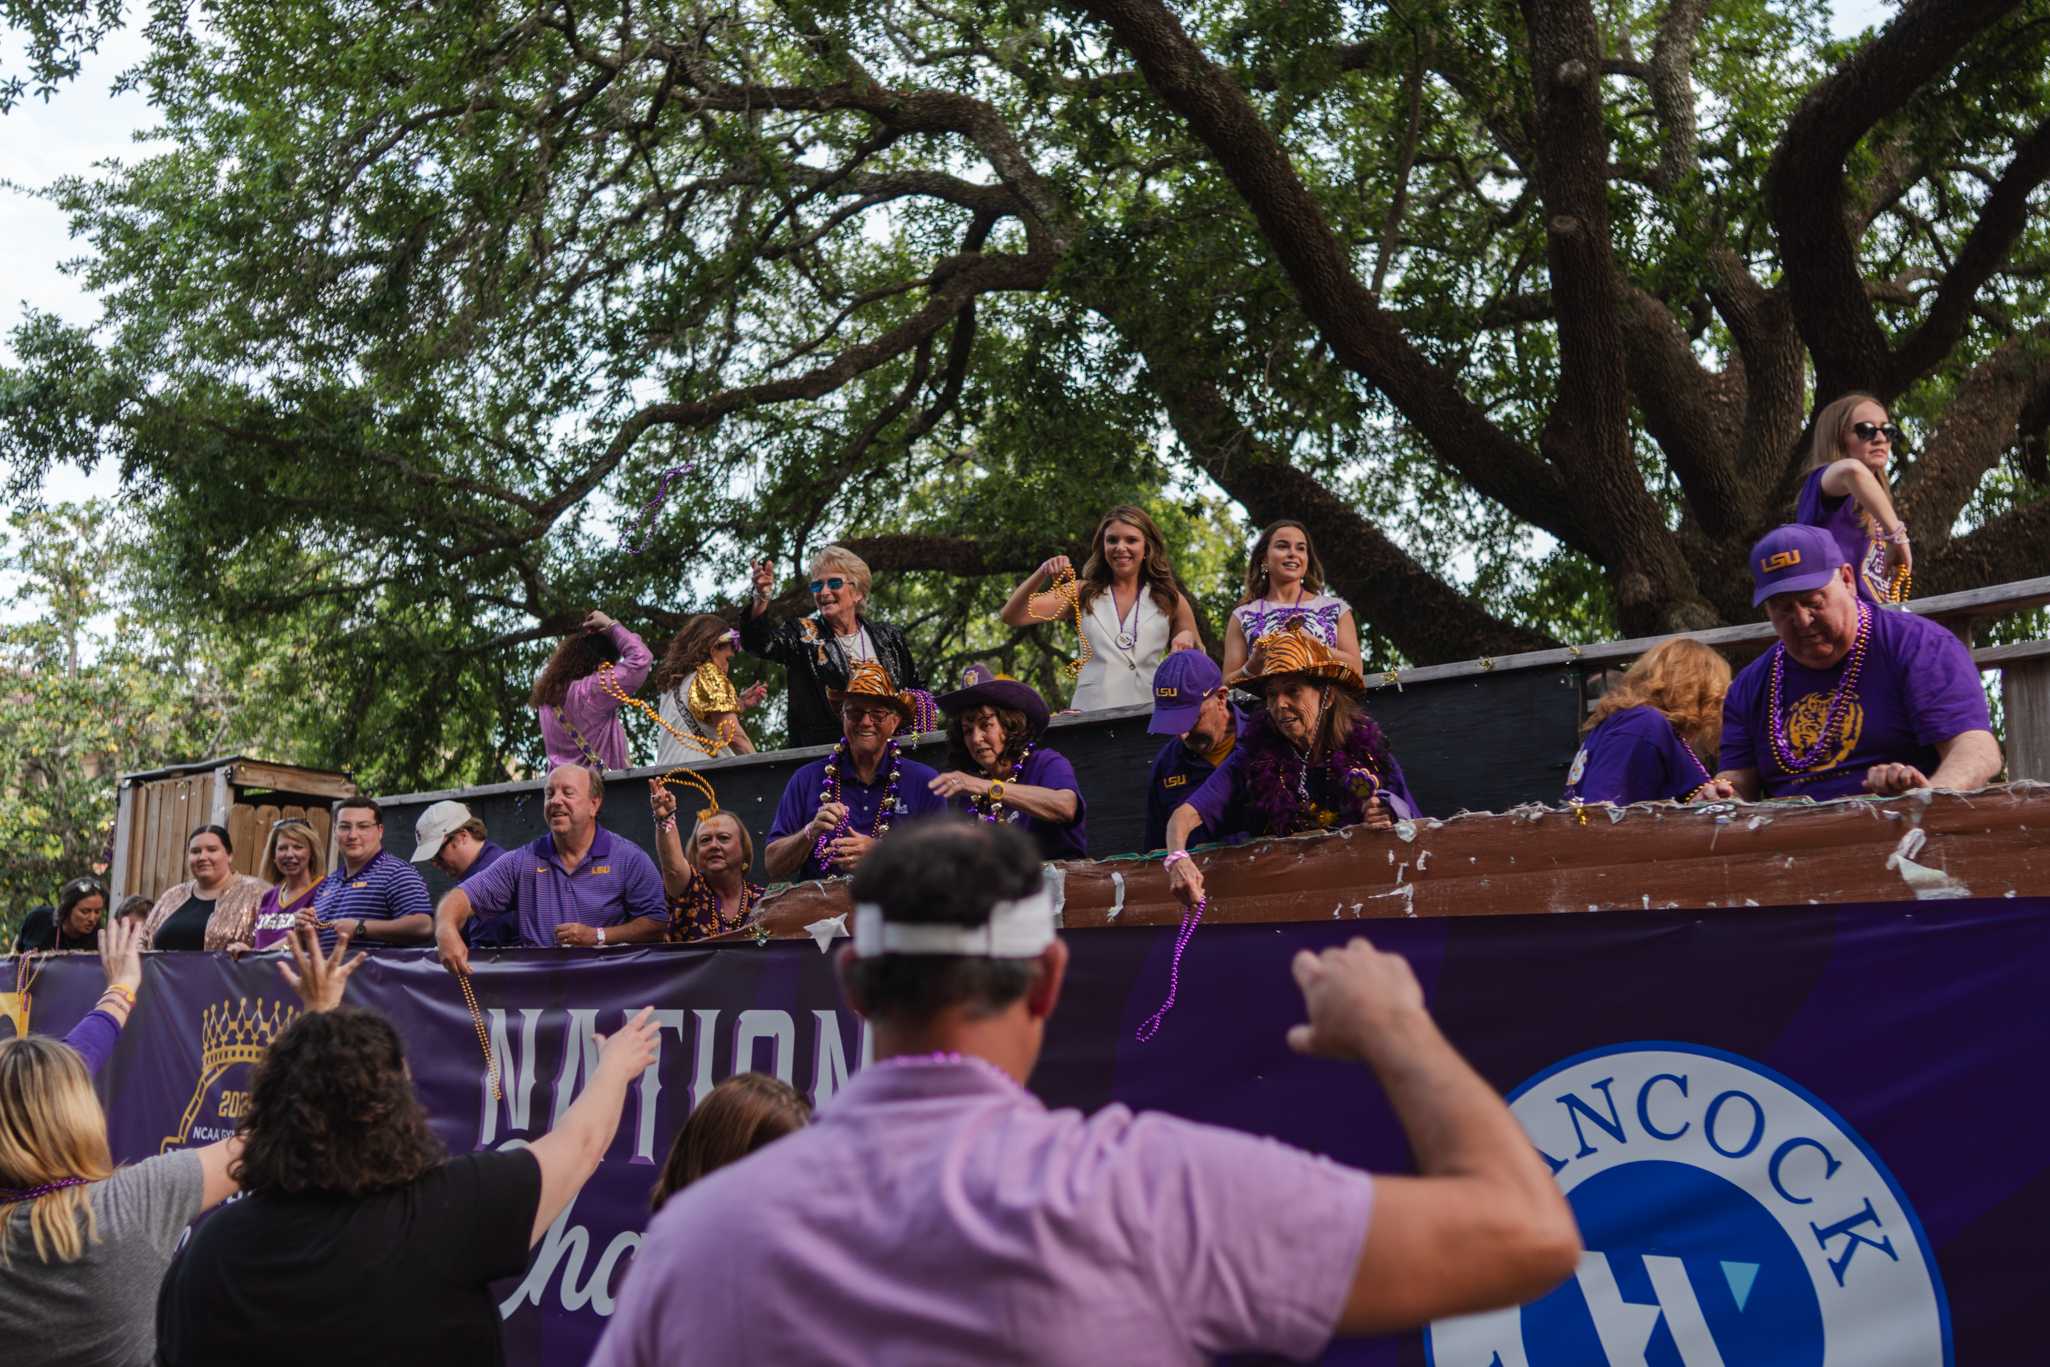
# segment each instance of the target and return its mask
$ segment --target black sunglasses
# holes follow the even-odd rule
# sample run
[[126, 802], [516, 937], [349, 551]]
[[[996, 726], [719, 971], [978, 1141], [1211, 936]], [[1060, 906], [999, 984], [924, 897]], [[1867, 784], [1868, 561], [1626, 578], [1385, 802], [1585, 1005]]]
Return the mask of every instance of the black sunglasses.
[[1862, 441], [1869, 442], [1879, 435], [1884, 434], [1891, 445], [1900, 446], [1905, 441], [1902, 429], [1893, 423], [1879, 424], [1861, 421], [1851, 424], [1851, 431]]
[[836, 592], [841, 590], [846, 582], [844, 578], [837, 576], [824, 579], [817, 579], [810, 581], [809, 588], [810, 593], [816, 594], [829, 589]]

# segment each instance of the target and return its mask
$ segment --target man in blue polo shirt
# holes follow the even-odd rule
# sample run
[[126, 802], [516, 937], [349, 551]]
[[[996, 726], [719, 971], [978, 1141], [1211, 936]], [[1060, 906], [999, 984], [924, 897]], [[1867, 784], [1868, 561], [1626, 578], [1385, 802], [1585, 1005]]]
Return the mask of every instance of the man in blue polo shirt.
[[424, 879], [411, 865], [383, 849], [384, 823], [378, 803], [367, 797], [349, 797], [335, 807], [334, 827], [340, 858], [316, 892], [311, 912], [323, 948], [331, 950], [341, 922], [354, 922], [353, 943], [416, 944], [430, 940], [433, 929], [432, 908]]
[[598, 773], [581, 765], [563, 765], [551, 772], [545, 789], [544, 814], [549, 833], [512, 852], [445, 895], [435, 914], [435, 936], [442, 961], [453, 970], [467, 971], [469, 954], [461, 931], [472, 915], [491, 917], [510, 912], [516, 920], [518, 945], [592, 947], [659, 941], [668, 926], [667, 904], [659, 872], [645, 851], [597, 825], [605, 791]]
[[[461, 802], [446, 799], [427, 806], [416, 823], [416, 848], [409, 861], [414, 864], [429, 863], [457, 884], [486, 870], [508, 851], [488, 837], [487, 827]], [[505, 946], [517, 943], [517, 926], [510, 914], [491, 919], [475, 916], [463, 929], [464, 939], [472, 948]]]
[[[1228, 696], [1219, 666], [1199, 649], [1173, 652], [1158, 666], [1154, 678], [1154, 712], [1148, 731], [1173, 737], [1156, 756], [1148, 786], [1145, 849], [1160, 849], [1166, 844], [1166, 826], [1173, 811], [1191, 796], [1234, 749], [1242, 721]], [[1226, 839], [1234, 832], [1213, 832], [1199, 826], [1189, 844]]]

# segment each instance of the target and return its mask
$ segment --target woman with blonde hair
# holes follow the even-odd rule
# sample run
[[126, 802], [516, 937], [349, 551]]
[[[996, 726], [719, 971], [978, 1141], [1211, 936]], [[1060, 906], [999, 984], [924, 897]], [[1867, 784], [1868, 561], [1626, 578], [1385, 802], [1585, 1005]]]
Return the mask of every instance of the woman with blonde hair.
[[302, 913], [310, 910], [325, 871], [320, 842], [311, 824], [303, 818], [290, 817], [274, 822], [259, 870], [259, 879], [270, 885], [259, 903], [248, 940], [231, 942], [226, 948], [230, 954], [279, 948]]
[[1364, 673], [1356, 622], [1351, 606], [1345, 599], [1329, 592], [1322, 562], [1303, 523], [1283, 518], [1266, 526], [1256, 541], [1249, 556], [1243, 593], [1228, 621], [1221, 668], [1227, 677], [1245, 668], [1254, 643], [1267, 634], [1292, 627], [1308, 633], [1333, 649], [1355, 672]]
[[724, 810], [700, 812], [687, 841], [679, 838], [676, 794], [657, 779], [650, 779], [651, 809], [657, 832], [657, 859], [662, 875], [671, 921], [667, 939], [683, 943], [745, 927], [766, 890], [746, 877], [755, 855], [752, 837], [736, 813]]
[[94, 1008], [62, 1042], [37, 1034], [0, 1041], [0, 1340], [9, 1344], [11, 1367], [40, 1367], [44, 1364], [149, 1364], [155, 1353], [154, 1315], [157, 1291], [180, 1235], [192, 1220], [236, 1191], [229, 1169], [240, 1142], [230, 1139], [116, 1168], [92, 1077], [113, 1050], [142, 980], [137, 926], [119, 917], [99, 935], [108, 987]]
[[[1193, 607], [1179, 589], [1159, 528], [1142, 508], [1119, 504], [1102, 515], [1092, 537], [1090, 554], [1076, 579], [1075, 587], [1087, 657], [1078, 674], [1069, 707], [1078, 712], [1153, 702], [1153, 673], [1168, 653], [1200, 646]], [[1002, 622], [1015, 628], [1053, 620], [1076, 608], [1065, 594], [1042, 588], [1074, 569], [1067, 555], [1054, 555], [1020, 582], [1001, 612]]]
[[1913, 559], [1906, 525], [1896, 514], [1889, 483], [1889, 460], [1903, 448], [1903, 434], [1879, 401], [1869, 393], [1851, 392], [1826, 405], [1816, 417], [1810, 456], [1794, 519], [1795, 523], [1823, 527], [1836, 539], [1847, 563], [1853, 566], [1860, 597], [1877, 605], [1905, 601], [1911, 588]]
[[189, 880], [171, 886], [158, 898], [145, 924], [146, 943], [153, 950], [225, 950], [235, 943], [247, 944], [258, 907], [266, 889], [263, 880], [233, 871], [231, 835], [220, 825], [204, 825], [191, 832], [186, 847]]
[[758, 682], [744, 691], [736, 691], [730, 679], [730, 664], [740, 645], [740, 632], [717, 614], [704, 613], [689, 618], [671, 640], [650, 681], [658, 697], [658, 714], [665, 723], [695, 740], [687, 743], [666, 730], [658, 739], [656, 765], [673, 766], [729, 755], [754, 753], [754, 747], [739, 714], [761, 703], [767, 688]]
[[810, 615], [772, 623], [767, 614], [775, 581], [772, 562], [760, 559], [752, 568], [752, 599], [740, 622], [741, 644], [748, 652], [787, 668], [788, 730], [792, 747], [831, 745], [842, 739], [840, 711], [828, 694], [848, 687], [858, 663], [878, 663], [898, 689], [923, 692], [926, 678], [914, 659], [906, 635], [899, 627], [870, 618], [864, 611], [873, 585], [869, 566], [846, 546], [826, 545], [811, 558], [808, 586], [816, 611]]
[[1656, 800], [1689, 801], [1713, 788], [1713, 759], [1719, 751], [1724, 697], [1731, 683], [1731, 667], [1720, 653], [1690, 637], [1668, 639], [1638, 659], [1619, 682], [1601, 697], [1581, 729], [1585, 740], [1570, 766], [1564, 799], [1569, 803], [1611, 803], [1617, 805]]

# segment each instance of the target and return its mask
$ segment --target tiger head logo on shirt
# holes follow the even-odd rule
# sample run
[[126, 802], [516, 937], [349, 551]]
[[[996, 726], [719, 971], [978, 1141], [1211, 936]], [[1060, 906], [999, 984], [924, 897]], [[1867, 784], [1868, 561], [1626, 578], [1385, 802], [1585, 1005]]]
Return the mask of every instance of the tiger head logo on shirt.
[[[1784, 739], [1797, 756], [1804, 754], [1819, 741], [1828, 718], [1832, 696], [1830, 691], [1816, 691], [1803, 696], [1790, 709], [1786, 718]], [[1854, 693], [1849, 701], [1836, 746], [1817, 763], [1816, 770], [1833, 768], [1845, 762], [1856, 749], [1862, 738], [1864, 715], [1861, 703]]]

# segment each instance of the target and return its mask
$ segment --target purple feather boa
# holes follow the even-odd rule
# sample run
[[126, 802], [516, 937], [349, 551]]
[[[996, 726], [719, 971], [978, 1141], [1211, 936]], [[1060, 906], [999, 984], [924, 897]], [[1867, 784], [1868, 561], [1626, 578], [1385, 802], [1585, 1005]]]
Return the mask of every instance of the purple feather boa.
[[[1295, 749], [1275, 728], [1264, 711], [1253, 720], [1240, 742], [1247, 747], [1247, 802], [1257, 828], [1253, 834], [1282, 835], [1363, 822], [1367, 804], [1394, 769], [1382, 732], [1371, 719], [1362, 713], [1342, 745], [1331, 752], [1325, 762], [1333, 781], [1332, 790], [1343, 794], [1342, 805], [1332, 821], [1323, 821], [1303, 810], [1295, 785], [1300, 759]], [[1364, 771], [1373, 778], [1354, 782], [1354, 771]]]

